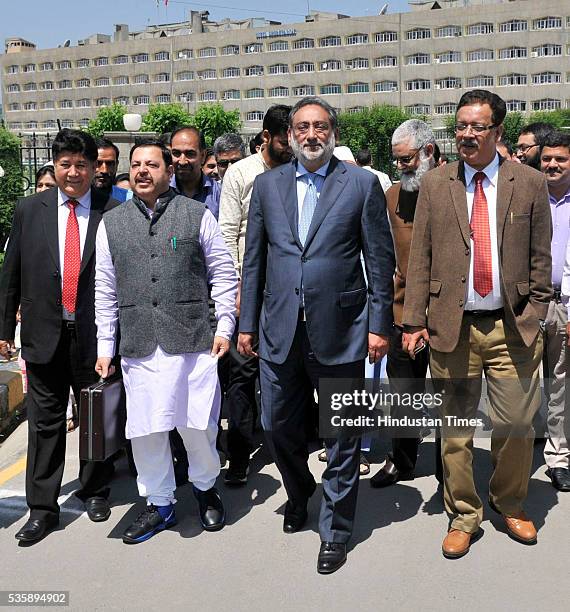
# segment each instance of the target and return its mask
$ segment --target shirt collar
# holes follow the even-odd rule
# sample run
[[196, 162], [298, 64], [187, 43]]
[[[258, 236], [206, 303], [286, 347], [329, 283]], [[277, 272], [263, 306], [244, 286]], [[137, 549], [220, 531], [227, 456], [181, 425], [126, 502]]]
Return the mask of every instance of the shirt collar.
[[[201, 183], [197, 192], [192, 196], [197, 196], [199, 197], [205, 194], [209, 194], [213, 190], [212, 179], [203, 173], [201, 175]], [[174, 174], [171, 180], [171, 186], [175, 188], [180, 194], [184, 193]]]
[[296, 176], [298, 178], [305, 175], [310, 174], [317, 174], [325, 178], [327, 173], [330, 162], [330, 159], [327, 163], [322, 166], [314, 173], [310, 173], [303, 165], [300, 161], [297, 161], [297, 165]]
[[[497, 153], [494, 158], [482, 171], [493, 186], [496, 186], [499, 166], [499, 157]], [[465, 180], [465, 184], [469, 186], [473, 180], [474, 175], [479, 171], [468, 164], [464, 163]]]
[[549, 200], [551, 204], [556, 206], [561, 205], [567, 202], [570, 203], [570, 190], [561, 198], [557, 200], [554, 196], [552, 196], [549, 192]]
[[62, 206], [66, 204], [69, 199], [74, 199], [78, 202], [80, 206], [89, 211], [91, 206], [91, 190], [89, 189], [82, 197], [78, 198], [71, 198], [63, 192], [58, 188], [58, 206]]

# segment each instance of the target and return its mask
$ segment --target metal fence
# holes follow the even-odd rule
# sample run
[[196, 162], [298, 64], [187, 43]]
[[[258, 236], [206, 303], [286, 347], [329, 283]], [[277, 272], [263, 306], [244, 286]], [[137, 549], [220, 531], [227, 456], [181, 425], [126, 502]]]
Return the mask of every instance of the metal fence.
[[42, 167], [51, 161], [51, 149], [53, 138], [49, 133], [43, 134], [36, 134], [35, 132], [31, 134], [18, 134], [21, 141], [20, 148], [20, 163], [22, 170], [24, 196], [33, 193], [36, 172]]

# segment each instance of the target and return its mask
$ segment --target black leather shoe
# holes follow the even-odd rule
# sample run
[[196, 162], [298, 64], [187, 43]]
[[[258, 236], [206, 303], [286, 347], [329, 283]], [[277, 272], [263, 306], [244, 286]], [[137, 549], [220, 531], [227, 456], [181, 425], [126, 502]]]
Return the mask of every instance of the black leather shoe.
[[96, 496], [86, 499], [85, 504], [87, 514], [90, 520], [94, 522], [104, 522], [110, 517], [111, 511], [109, 503], [106, 498]]
[[214, 487], [206, 491], [201, 491], [195, 487], [192, 488], [199, 505], [199, 509], [200, 519], [203, 529], [207, 531], [217, 531], [222, 529], [225, 524], [225, 512], [221, 497], [216, 488]]
[[318, 574], [330, 574], [336, 571], [345, 563], [347, 559], [346, 544], [333, 542], [322, 542], [318, 556], [317, 567]]
[[307, 505], [293, 506], [290, 501], [287, 501], [285, 508], [283, 526], [283, 531], [286, 533], [294, 533], [300, 531], [305, 524], [308, 518]]
[[551, 479], [553, 486], [558, 490], [562, 492], [566, 492], [570, 491], [570, 468], [551, 468], [547, 470], [547, 474]]
[[57, 527], [59, 523], [59, 518], [55, 517], [47, 517], [44, 519], [29, 519], [25, 524], [20, 531], [16, 533], [15, 538], [20, 541], [26, 543], [31, 543], [39, 541], [51, 531]]
[[413, 471], [407, 472], [403, 472], [397, 469], [393, 462], [388, 457], [385, 464], [370, 480], [370, 485], [374, 488], [383, 488], [391, 485], [403, 480], [413, 480]]

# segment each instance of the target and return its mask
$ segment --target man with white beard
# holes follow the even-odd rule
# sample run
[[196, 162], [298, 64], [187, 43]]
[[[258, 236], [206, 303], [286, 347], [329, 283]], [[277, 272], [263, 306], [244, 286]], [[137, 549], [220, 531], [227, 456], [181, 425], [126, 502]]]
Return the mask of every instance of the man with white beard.
[[[399, 395], [425, 392], [425, 381], [429, 358], [429, 349], [426, 343], [413, 360], [402, 347], [402, 319], [408, 260], [412, 236], [413, 220], [422, 177], [435, 166], [434, 156], [435, 138], [429, 126], [424, 121], [412, 119], [405, 122], [396, 129], [392, 138], [392, 153], [401, 175], [401, 182], [393, 185], [386, 193], [387, 205], [396, 257], [396, 272], [394, 278], [394, 296], [393, 311], [396, 330], [387, 355], [387, 373], [390, 383], [390, 391]], [[388, 456], [384, 465], [370, 480], [371, 486], [377, 488], [389, 486], [401, 480], [411, 480], [416, 463], [420, 439], [418, 430], [402, 430], [392, 438], [392, 451]], [[420, 413], [406, 415], [411, 417], [421, 417]], [[405, 417], [399, 411], [394, 417]], [[441, 465], [438, 459], [435, 465]]]
[[[301, 530], [308, 519], [307, 504], [317, 486], [307, 464], [308, 456], [306, 422], [320, 378], [363, 379], [365, 355], [374, 363], [386, 354], [393, 326], [392, 317], [394, 258], [384, 196], [379, 182], [373, 174], [332, 156], [338, 131], [336, 111], [321, 98], [307, 97], [296, 104], [289, 116], [288, 139], [296, 160], [257, 176], [250, 203], [242, 277], [240, 327], [238, 349], [242, 354], [259, 356], [262, 406], [262, 423], [270, 450], [283, 479], [288, 498], [284, 514], [283, 530], [288, 534]], [[316, 571], [325, 574], [334, 572], [346, 562], [346, 546], [352, 532], [358, 490], [360, 442], [359, 432], [343, 430], [341, 437], [325, 439], [327, 466], [322, 476], [323, 498], [319, 522], [321, 544]], [[363, 252], [368, 288], [361, 262]], [[253, 348], [259, 337], [258, 353]]]

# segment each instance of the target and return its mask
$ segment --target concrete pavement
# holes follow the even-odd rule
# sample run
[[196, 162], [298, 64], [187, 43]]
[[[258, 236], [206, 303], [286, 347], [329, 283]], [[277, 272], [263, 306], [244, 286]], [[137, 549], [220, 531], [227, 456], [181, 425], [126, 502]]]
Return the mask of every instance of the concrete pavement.
[[[216, 610], [224, 607], [235, 611], [373, 611], [420, 610], [503, 611], [567, 611], [568, 564], [570, 548], [570, 494], [557, 493], [548, 482], [539, 446], [536, 451], [527, 509], [539, 529], [539, 543], [529, 548], [507, 538], [500, 520], [486, 507], [483, 536], [465, 558], [451, 561], [442, 558], [440, 546], [448, 525], [433, 473], [434, 441], [422, 443], [416, 479], [382, 490], [372, 490], [365, 477], [361, 483], [356, 527], [347, 565], [330, 577], [316, 574], [316, 560], [319, 544], [317, 521], [321, 487], [311, 500], [308, 526], [299, 534], [285, 535], [281, 529], [285, 493], [275, 465], [270, 462], [263, 448], [257, 452], [247, 488], [229, 490], [219, 481], [228, 512], [228, 526], [218, 533], [202, 533], [197, 516], [197, 505], [187, 484], [178, 490], [178, 525], [145, 543], [129, 547], [121, 541], [122, 532], [140, 511], [140, 501], [125, 460], [119, 461], [111, 495], [113, 511], [108, 523], [90, 523], [72, 492], [78, 486], [78, 431], [68, 435], [67, 464], [63, 482], [61, 528], [33, 547], [19, 547], [13, 536], [26, 519], [24, 465], [27, 426], [23, 423], [0, 448], [0, 546], [3, 561], [0, 590], [70, 590], [70, 610]], [[486, 441], [479, 441], [475, 459], [480, 494], [485, 500], [491, 463]], [[317, 478], [324, 468], [313, 452], [310, 463]], [[386, 441], [377, 440], [374, 455], [380, 461], [386, 449]]]

